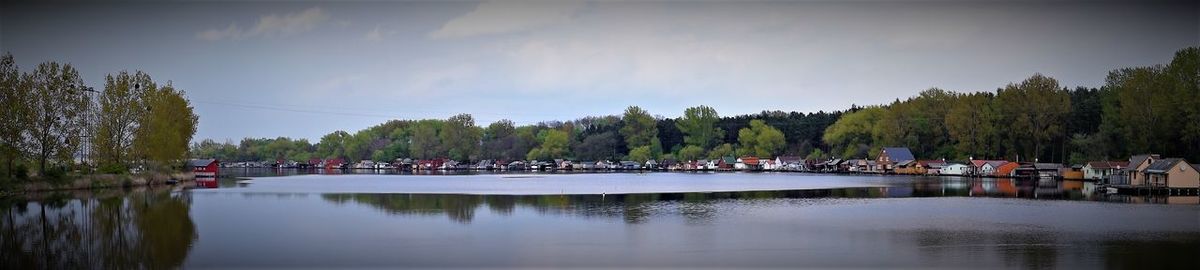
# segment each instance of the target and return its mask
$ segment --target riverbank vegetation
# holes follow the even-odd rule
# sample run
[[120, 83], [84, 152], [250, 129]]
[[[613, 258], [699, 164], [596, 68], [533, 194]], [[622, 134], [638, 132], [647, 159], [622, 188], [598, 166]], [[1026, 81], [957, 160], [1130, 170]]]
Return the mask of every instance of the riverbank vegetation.
[[194, 134], [198, 120], [183, 91], [176, 88], [169, 82], [159, 84], [141, 71], [131, 73], [124, 71], [106, 76], [103, 89], [97, 91], [85, 84], [79, 72], [69, 64], [50, 61], [39, 64], [29, 72], [21, 72], [10, 53], [0, 59], [0, 111], [4, 112], [0, 120], [0, 188], [21, 184], [52, 184], [73, 185], [78, 175], [95, 173], [124, 174], [136, 167], [144, 171], [169, 172], [179, 168], [183, 159], [187, 157], [188, 146]]
[[316, 142], [289, 138], [245, 138], [238, 143], [204, 140], [191, 145], [192, 156], [237, 161], [332, 159], [390, 161], [397, 158], [446, 158], [461, 160], [503, 159], [507, 160], [564, 158], [582, 160], [701, 159], [735, 155], [773, 156], [792, 155], [820, 158], [873, 157], [882, 146], [907, 146], [920, 158], [1040, 160], [1046, 162], [1077, 163], [1089, 160], [1122, 159], [1132, 154], [1151, 152], [1200, 160], [1200, 49], [1193, 47], [1178, 51], [1170, 64], [1113, 70], [1101, 88], [1067, 88], [1051, 77], [1035, 74], [1020, 82], [1000, 87], [996, 91], [956, 92], [935, 88], [920, 92], [917, 96], [883, 105], [855, 106], [843, 111], [809, 113], [769, 111], [756, 114], [721, 117], [714, 108], [702, 105], [686, 109], [680, 118], [658, 117], [637, 106], [629, 106], [622, 115], [594, 116], [568, 121], [548, 121], [521, 127], [506, 119], [478, 127], [470, 114], [460, 114], [446, 119], [394, 120], [355, 132], [333, 131]]

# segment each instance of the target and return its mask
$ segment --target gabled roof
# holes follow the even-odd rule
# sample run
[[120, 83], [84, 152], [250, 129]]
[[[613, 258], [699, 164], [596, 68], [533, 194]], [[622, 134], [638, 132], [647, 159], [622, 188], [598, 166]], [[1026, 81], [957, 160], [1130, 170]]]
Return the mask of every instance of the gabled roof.
[[1087, 163], [1087, 166], [1091, 167], [1095, 169], [1116, 169], [1127, 168], [1131, 164], [1127, 161], [1092, 161]]
[[885, 147], [882, 151], [888, 155], [890, 162], [899, 162], [909, 160], [915, 160], [915, 158], [911, 151], [906, 147]]
[[736, 163], [736, 158], [732, 156], [725, 156], [727, 157], [722, 157], [721, 161], [722, 161], [728, 164], [732, 164]]
[[997, 168], [1008, 162], [1007, 161], [999, 160], [994, 160], [992, 161], [986, 161], [985, 164], [989, 165], [994, 168]]
[[189, 166], [194, 167], [204, 167], [216, 161], [215, 159], [193, 159], [188, 162]]
[[1163, 173], [1167, 172], [1177, 164], [1175, 163], [1183, 162], [1184, 160], [1180, 158], [1167, 158], [1158, 160], [1152, 163], [1146, 168], [1146, 172], [1151, 173]]
[[1132, 171], [1138, 169], [1135, 167], [1148, 160], [1152, 161], [1159, 158], [1159, 155], [1155, 154], [1144, 154], [1142, 155], [1136, 155], [1131, 157], [1129, 161], [1129, 167], [1124, 168], [1127, 171]]

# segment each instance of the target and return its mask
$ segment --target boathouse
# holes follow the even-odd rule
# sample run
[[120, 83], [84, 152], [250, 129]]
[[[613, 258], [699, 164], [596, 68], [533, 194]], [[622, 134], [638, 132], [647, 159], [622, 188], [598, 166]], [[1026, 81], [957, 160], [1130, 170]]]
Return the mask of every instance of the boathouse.
[[189, 167], [191, 167], [197, 186], [211, 188], [217, 188], [217, 177], [219, 174], [219, 161], [215, 159], [193, 159], [188, 162]]

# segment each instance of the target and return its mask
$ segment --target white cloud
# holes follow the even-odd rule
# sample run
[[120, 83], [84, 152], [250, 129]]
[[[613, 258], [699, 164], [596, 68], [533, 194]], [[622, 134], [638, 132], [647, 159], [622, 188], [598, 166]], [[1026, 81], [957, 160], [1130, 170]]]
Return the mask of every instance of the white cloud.
[[494, 1], [481, 2], [473, 11], [449, 21], [439, 29], [430, 33], [429, 36], [436, 39], [469, 37], [474, 36], [517, 32], [569, 21], [576, 11], [584, 5], [583, 1]]
[[201, 31], [195, 35], [199, 39], [212, 41], [223, 40], [232, 40], [263, 37], [285, 37], [309, 31], [329, 18], [320, 7], [313, 7], [299, 12], [282, 15], [273, 14], [261, 16], [259, 20], [253, 27], [246, 29], [239, 27], [236, 23], [232, 23], [227, 27], [223, 29], [212, 29]]

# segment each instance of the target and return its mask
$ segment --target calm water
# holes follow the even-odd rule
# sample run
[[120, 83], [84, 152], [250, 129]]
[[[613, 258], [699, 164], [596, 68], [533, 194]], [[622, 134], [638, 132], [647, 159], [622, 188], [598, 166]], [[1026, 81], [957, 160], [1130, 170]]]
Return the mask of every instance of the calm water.
[[839, 176], [777, 173], [746, 174], [651, 173], [647, 174], [528, 174], [436, 176], [402, 175], [311, 175], [257, 178], [247, 181], [225, 181], [220, 189], [145, 189], [49, 194], [3, 201], [0, 231], [0, 268], [101, 268], [356, 267], [771, 267], [1126, 268], [1143, 269], [1176, 268], [1195, 269], [1200, 248], [1200, 197], [1137, 197], [1093, 194], [1090, 183], [1055, 181], [974, 180], [948, 177]]

